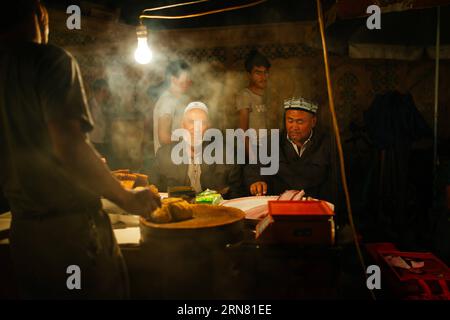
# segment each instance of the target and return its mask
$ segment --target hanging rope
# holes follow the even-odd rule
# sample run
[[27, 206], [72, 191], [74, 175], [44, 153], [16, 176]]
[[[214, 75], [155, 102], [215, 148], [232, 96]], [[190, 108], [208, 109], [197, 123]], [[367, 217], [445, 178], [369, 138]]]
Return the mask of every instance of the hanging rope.
[[[331, 80], [329, 68], [327, 48], [324, 31], [323, 13], [322, 10], [321, 1], [317, 0], [318, 18], [323, 49], [323, 53], [326, 77], [328, 94], [330, 112], [331, 114], [333, 127], [335, 135], [340, 165], [340, 169], [341, 177], [345, 198], [350, 226], [352, 230], [354, 241], [361, 266], [363, 268], [364, 278], [366, 278], [366, 266], [361, 251], [354, 223], [350, 198], [347, 182], [345, 171], [345, 166], [342, 145], [340, 136], [340, 132], [338, 124], [335, 110]], [[371, 296], [375, 301], [375, 295], [370, 289]]]
[[[191, 14], [187, 15], [169, 16], [165, 15], [155, 15], [141, 14], [138, 19], [181, 19], [198, 17], [213, 14], [236, 10], [251, 7], [262, 3], [268, 0], [258, 0], [250, 3], [219, 9]], [[148, 12], [187, 5], [194, 4], [209, 1], [207, 0], [198, 0], [200, 1], [195, 1], [177, 4], [166, 6], [156, 8], [152, 8], [143, 10], [143, 12]]]

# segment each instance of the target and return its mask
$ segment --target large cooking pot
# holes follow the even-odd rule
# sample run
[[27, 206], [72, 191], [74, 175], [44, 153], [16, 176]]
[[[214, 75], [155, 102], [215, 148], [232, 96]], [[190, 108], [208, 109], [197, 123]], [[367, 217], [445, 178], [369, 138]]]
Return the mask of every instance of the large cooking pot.
[[199, 204], [194, 207], [193, 218], [183, 221], [159, 224], [148, 221], [143, 218], [140, 219], [141, 239], [143, 245], [150, 245], [155, 241], [159, 242], [164, 240], [174, 242], [187, 243], [192, 242], [204, 246], [209, 246], [224, 245], [237, 242], [242, 240], [242, 236], [244, 224], [245, 212], [235, 208], [203, 204]]
[[148, 258], [147, 263], [152, 271], [149, 275], [153, 281], [158, 283], [160, 292], [156, 297], [164, 299], [207, 299], [214, 296], [214, 291], [218, 289], [218, 283], [223, 281], [231, 272], [232, 266], [224, 253], [227, 244], [231, 244], [242, 241], [244, 232], [244, 221], [245, 213], [239, 209], [205, 204], [200, 204], [195, 206], [193, 218], [188, 220], [178, 222], [158, 224], [140, 218], [141, 240], [141, 245]]

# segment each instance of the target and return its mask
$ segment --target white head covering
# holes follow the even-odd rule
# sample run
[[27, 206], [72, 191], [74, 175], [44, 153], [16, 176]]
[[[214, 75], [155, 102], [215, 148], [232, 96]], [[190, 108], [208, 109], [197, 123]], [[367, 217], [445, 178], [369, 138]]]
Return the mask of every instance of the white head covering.
[[186, 108], [185, 107], [184, 114], [185, 114], [189, 111], [194, 109], [198, 109], [202, 110], [208, 114], [208, 107], [202, 102], [198, 101], [194, 101], [194, 102], [189, 103]]

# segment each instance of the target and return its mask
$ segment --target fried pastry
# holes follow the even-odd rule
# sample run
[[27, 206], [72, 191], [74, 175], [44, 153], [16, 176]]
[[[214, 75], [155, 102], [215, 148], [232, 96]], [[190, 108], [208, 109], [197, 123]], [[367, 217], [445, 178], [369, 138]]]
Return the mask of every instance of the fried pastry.
[[162, 200], [162, 204], [161, 207], [151, 213], [150, 218], [153, 222], [158, 223], [164, 223], [180, 221], [189, 219], [193, 217], [193, 206], [186, 201], [180, 198], [167, 198]]

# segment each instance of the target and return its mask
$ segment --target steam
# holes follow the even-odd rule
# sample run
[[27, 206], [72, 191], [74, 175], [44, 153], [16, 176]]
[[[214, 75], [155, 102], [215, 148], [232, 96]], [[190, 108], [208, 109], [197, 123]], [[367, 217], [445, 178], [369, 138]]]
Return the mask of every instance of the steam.
[[[152, 148], [147, 143], [152, 141], [152, 131], [147, 131], [140, 136], [128, 127], [144, 127], [143, 121], [152, 122], [152, 110], [157, 97], [164, 89], [164, 72], [169, 61], [182, 58], [191, 64], [194, 82], [191, 92], [192, 101], [201, 100], [209, 106], [212, 126], [222, 130], [237, 127], [237, 114], [234, 101], [236, 93], [247, 85], [247, 78], [243, 66], [243, 57], [253, 48], [265, 48], [262, 52], [270, 57], [272, 63], [268, 91], [271, 96], [271, 103], [268, 107], [272, 128], [282, 128], [283, 99], [293, 96], [302, 96], [319, 103], [319, 126], [329, 126], [328, 99], [323, 69], [322, 52], [314, 44], [318, 38], [316, 23], [298, 25], [294, 23], [290, 26], [284, 24], [243, 28], [234, 26], [223, 28], [168, 30], [153, 20], [148, 31], [149, 43], [155, 58], [149, 65], [139, 65], [132, 59], [137, 43], [135, 27], [111, 23], [91, 22], [84, 19], [80, 33], [69, 32], [65, 27], [66, 13], [51, 11], [50, 16], [50, 39], [56, 34], [56, 43], [64, 46], [78, 58], [88, 93], [90, 84], [98, 78], [106, 79], [112, 92], [111, 113], [120, 114], [123, 119], [135, 118], [135, 123], [123, 120], [114, 129], [115, 142], [125, 154], [134, 156], [143, 151], [134, 146], [132, 152], [126, 151], [133, 145], [143, 144], [143, 150]], [[352, 120], [360, 118], [365, 107], [369, 105], [375, 92], [370, 92], [371, 85], [377, 91], [370, 76], [387, 61], [359, 61], [330, 55], [336, 103], [341, 130], [345, 131]], [[433, 107], [428, 86], [430, 82], [422, 81], [419, 86], [415, 86], [412, 91], [419, 107], [426, 111]], [[404, 75], [404, 69], [410, 69], [409, 63], [399, 62], [385, 71], [393, 70], [394, 75], [405, 80], [394, 82], [395, 89], [406, 90], [417, 77]], [[277, 45], [290, 47], [291, 43], [293, 48], [283, 49], [291, 56], [273, 60], [271, 56]], [[353, 99], [349, 93], [352, 85], [346, 74], [353, 75], [359, 78], [361, 90], [355, 91]], [[431, 67], [428, 63], [420, 63], [411, 70], [412, 75], [419, 74], [421, 69]], [[432, 112], [422, 112], [430, 124]], [[278, 15], [277, 11], [272, 8], [266, 11], [269, 15]], [[391, 78], [390, 74], [382, 75], [378, 82], [383, 83], [385, 78]], [[304, 55], [302, 46], [309, 48]], [[69, 41], [80, 37], [82, 41]], [[136, 142], [130, 142], [135, 135]], [[153, 89], [149, 96], [149, 88]]]

